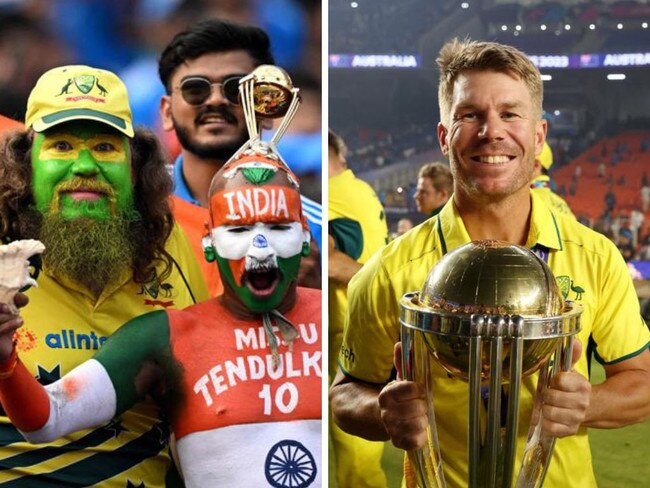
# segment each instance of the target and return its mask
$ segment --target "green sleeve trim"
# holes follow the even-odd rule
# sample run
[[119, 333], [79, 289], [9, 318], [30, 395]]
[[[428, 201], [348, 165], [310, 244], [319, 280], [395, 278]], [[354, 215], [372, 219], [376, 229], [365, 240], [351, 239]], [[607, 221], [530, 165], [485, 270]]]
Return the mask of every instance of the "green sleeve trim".
[[329, 221], [329, 233], [334, 238], [335, 244], [335, 248], [344, 253], [353, 259], [358, 260], [362, 253], [364, 245], [361, 225], [357, 221], [346, 218], [338, 218]]
[[643, 347], [638, 350], [609, 362], [606, 362], [603, 358], [598, 355], [597, 351], [594, 350], [594, 357], [600, 364], [605, 365], [614, 365], [631, 358], [637, 356], [643, 352], [650, 347], [650, 341], [643, 346]]
[[344, 375], [348, 378], [357, 382], [358, 382], [375, 387], [382, 387], [392, 380], [396, 378], [396, 371], [394, 367], [390, 377], [384, 382], [377, 383], [364, 380], [358, 378], [350, 374], [342, 365], [340, 359], [337, 362], [339, 367]]
[[106, 370], [112, 382], [116, 392], [116, 416], [132, 407], [141, 397], [136, 390], [135, 381], [143, 366], [149, 360], [159, 364], [161, 358], [171, 358], [170, 334], [168, 317], [165, 311], [160, 310], [141, 315], [131, 320], [118, 329], [104, 344], [94, 357]]

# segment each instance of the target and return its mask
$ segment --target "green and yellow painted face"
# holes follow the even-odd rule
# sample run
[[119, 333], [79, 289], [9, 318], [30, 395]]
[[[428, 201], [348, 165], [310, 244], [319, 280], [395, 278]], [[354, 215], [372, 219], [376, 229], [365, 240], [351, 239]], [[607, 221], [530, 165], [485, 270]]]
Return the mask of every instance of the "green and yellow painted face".
[[85, 120], [70, 122], [36, 134], [31, 152], [32, 174], [32, 189], [37, 209], [42, 213], [60, 213], [63, 218], [72, 219], [83, 217], [105, 220], [133, 206], [133, 184], [131, 170], [131, 152], [127, 137], [112, 130], [102, 123]]

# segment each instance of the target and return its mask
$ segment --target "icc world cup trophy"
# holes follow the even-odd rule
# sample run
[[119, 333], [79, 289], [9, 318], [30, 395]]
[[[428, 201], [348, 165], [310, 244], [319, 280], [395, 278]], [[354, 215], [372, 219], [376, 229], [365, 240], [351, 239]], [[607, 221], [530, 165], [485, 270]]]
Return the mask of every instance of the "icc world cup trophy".
[[[541, 430], [541, 393], [555, 374], [570, 367], [572, 338], [578, 331], [582, 305], [563, 300], [551, 270], [542, 258], [525, 248], [496, 241], [478, 241], [464, 245], [445, 255], [429, 274], [421, 292], [408, 293], [401, 299], [401, 318], [402, 364], [405, 379], [421, 384], [426, 392], [429, 406], [428, 444], [408, 453], [419, 485], [423, 488], [445, 488], [445, 445], [439, 439], [435, 418], [436, 389], [445, 387], [444, 382], [464, 382], [466, 395], [462, 410], [467, 407], [467, 433], [466, 452], [469, 471], [467, 487], [479, 488], [541, 487], [549, 463], [555, 439]], [[532, 411], [522, 411], [520, 404], [521, 396], [534, 394]], [[518, 433], [528, 430], [526, 443], [517, 448]], [[432, 372], [441, 368], [445, 374], [438, 374], [436, 381]]]

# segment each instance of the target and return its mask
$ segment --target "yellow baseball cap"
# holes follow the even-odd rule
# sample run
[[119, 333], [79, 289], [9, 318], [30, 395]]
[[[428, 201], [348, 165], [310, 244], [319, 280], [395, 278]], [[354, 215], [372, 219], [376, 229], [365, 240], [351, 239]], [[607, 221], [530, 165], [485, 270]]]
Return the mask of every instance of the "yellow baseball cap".
[[539, 160], [543, 168], [547, 170], [550, 168], [553, 163], [553, 155], [550, 147], [545, 140], [542, 151], [537, 159]]
[[38, 133], [56, 125], [73, 120], [93, 120], [107, 124], [130, 137], [134, 136], [131, 111], [126, 86], [113, 72], [82, 65], [72, 65], [54, 68], [48, 71], [39, 78], [28, 99], [25, 125]]

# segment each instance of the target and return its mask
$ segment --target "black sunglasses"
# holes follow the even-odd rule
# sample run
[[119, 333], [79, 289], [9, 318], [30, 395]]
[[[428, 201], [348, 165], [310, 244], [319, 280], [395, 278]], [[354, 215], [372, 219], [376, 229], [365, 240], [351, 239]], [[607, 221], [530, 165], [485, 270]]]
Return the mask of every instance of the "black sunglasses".
[[234, 75], [225, 79], [221, 82], [211, 82], [208, 78], [198, 76], [187, 78], [176, 88], [180, 90], [182, 98], [189, 104], [195, 106], [203, 104], [212, 94], [213, 87], [219, 86], [221, 91], [222, 96], [226, 98], [231, 104], [239, 105], [239, 82], [245, 75]]

